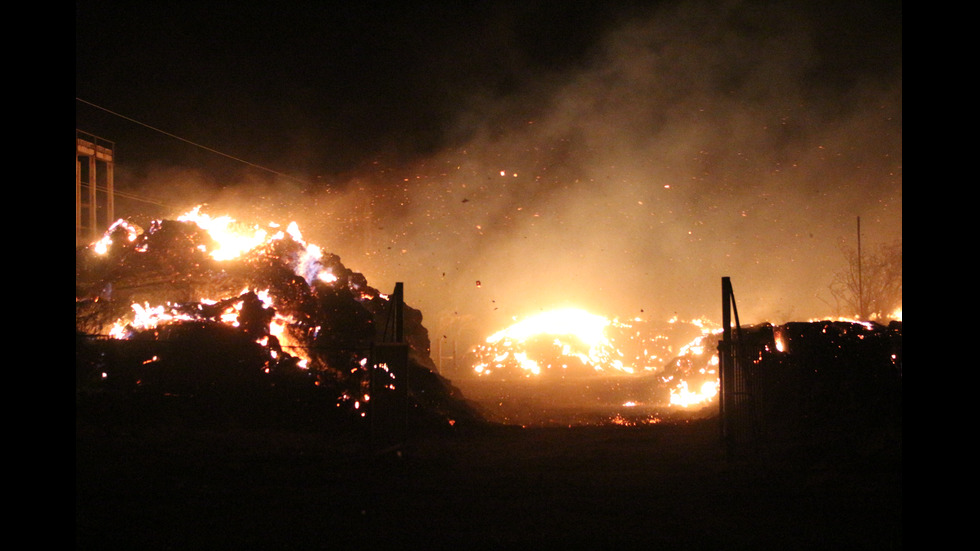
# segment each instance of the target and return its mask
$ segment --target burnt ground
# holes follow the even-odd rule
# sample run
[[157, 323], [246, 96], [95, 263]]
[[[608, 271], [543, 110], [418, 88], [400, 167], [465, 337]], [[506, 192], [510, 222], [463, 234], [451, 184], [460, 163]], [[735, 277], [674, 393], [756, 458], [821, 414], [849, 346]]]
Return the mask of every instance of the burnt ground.
[[381, 445], [348, 428], [291, 429], [280, 426], [254, 426], [179, 416], [180, 422], [141, 421], [136, 417], [78, 406], [76, 416], [76, 549], [430, 549], [457, 548], [524, 549], [558, 545], [607, 549], [619, 545], [657, 549], [897, 549], [903, 548], [901, 428], [845, 446], [831, 446], [814, 436], [729, 456], [722, 450], [718, 418], [687, 419], [641, 426], [598, 426], [531, 428], [489, 425], [411, 431], [395, 446]]

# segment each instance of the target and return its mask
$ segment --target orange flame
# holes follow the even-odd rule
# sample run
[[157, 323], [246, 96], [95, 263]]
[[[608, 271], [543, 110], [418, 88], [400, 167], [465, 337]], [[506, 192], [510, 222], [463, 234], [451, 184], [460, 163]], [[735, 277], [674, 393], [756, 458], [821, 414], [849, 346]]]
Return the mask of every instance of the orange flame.
[[[207, 232], [215, 244], [212, 250], [204, 251], [218, 262], [234, 260], [263, 247], [274, 240], [284, 239], [287, 235], [303, 247], [303, 252], [291, 268], [311, 284], [315, 281], [330, 283], [337, 281], [338, 277], [320, 264], [323, 254], [319, 246], [305, 242], [296, 223], [292, 222], [282, 231], [277, 224], [270, 224], [268, 228], [243, 224], [228, 216], [212, 216], [202, 212], [202, 207], [198, 206], [178, 217], [178, 221], [191, 222]], [[148, 330], [165, 323], [194, 320], [193, 316], [180, 310], [174, 305], [168, 304], [152, 306], [146, 303], [131, 304], [132, 314], [115, 322], [108, 331], [110, 337], [118, 339], [128, 338], [134, 330]], [[283, 347], [291, 347], [297, 350], [300, 367], [307, 367], [310, 360], [294, 338], [290, 336], [289, 329], [296, 321], [277, 312], [270, 324], [270, 332]], [[98, 254], [105, 254], [113, 243], [113, 238], [121, 232], [131, 242], [136, 240], [140, 230], [121, 219], [114, 224], [99, 241], [93, 244], [93, 250]], [[233, 303], [217, 315], [217, 319], [226, 324], [237, 327], [241, 305], [240, 301]], [[267, 289], [254, 291], [265, 307], [274, 307], [273, 300]], [[218, 300], [204, 296], [198, 302], [210, 305], [217, 304]], [[267, 347], [269, 343], [267, 338], [259, 343]], [[246, 293], [250, 289], [243, 289], [240, 294]]]
[[[565, 374], [572, 365], [585, 366], [593, 372], [627, 377], [643, 373], [659, 373], [674, 365], [665, 363], [674, 358], [686, 358], [683, 368], [692, 367], [691, 375], [697, 379], [698, 391], [688, 390], [689, 382], [677, 379], [672, 375], [661, 378], [662, 385], [672, 385], [670, 405], [686, 407], [712, 401], [718, 393], [717, 354], [708, 348], [708, 336], [720, 332], [703, 319], [681, 324], [674, 318], [667, 325], [677, 324], [678, 331], [699, 331], [699, 335], [679, 346], [669, 342], [666, 335], [651, 335], [643, 319], [635, 318], [625, 323], [578, 309], [570, 308], [547, 311], [518, 322], [488, 337], [485, 343], [473, 349], [477, 359], [472, 367], [478, 377], [506, 377], [508, 373], [519, 373], [525, 378], [542, 376], [545, 372]], [[545, 349], [552, 351], [551, 355], [541, 355]]]

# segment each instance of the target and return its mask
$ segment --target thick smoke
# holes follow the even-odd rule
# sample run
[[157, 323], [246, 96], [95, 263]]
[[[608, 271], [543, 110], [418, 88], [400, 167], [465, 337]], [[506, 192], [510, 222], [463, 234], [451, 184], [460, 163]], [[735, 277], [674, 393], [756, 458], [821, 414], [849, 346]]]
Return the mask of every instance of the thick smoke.
[[[435, 347], [440, 339], [461, 349], [524, 316], [560, 306], [579, 306], [609, 317], [720, 319], [720, 278], [731, 276], [742, 322], [784, 322], [839, 314], [828, 290], [833, 274], [846, 266], [839, 247], [856, 245], [855, 220], [861, 216], [866, 244], [900, 241], [902, 222], [902, 123], [901, 26], [894, 14], [871, 13], [846, 3], [829, 13], [758, 3], [665, 3], [642, 16], [624, 20], [597, 39], [576, 62], [551, 71], [522, 62], [519, 55], [499, 52], [515, 85], [510, 91], [468, 89], [452, 96], [451, 121], [441, 129], [443, 150], [394, 162], [384, 157], [314, 187], [277, 177], [223, 188], [212, 186], [204, 198], [219, 215], [224, 209], [243, 219], [296, 220], [307, 239], [340, 256], [345, 264], [383, 291], [405, 281], [406, 300], [422, 311]], [[867, 32], [880, 23], [888, 40], [848, 34], [856, 25]]]
[[901, 73], [887, 74], [888, 79], [823, 84], [817, 74], [836, 69], [834, 60], [821, 59], [821, 36], [797, 13], [766, 13], [708, 8], [660, 14], [613, 31], [598, 47], [587, 68], [528, 87], [529, 95], [472, 105], [461, 121], [488, 121], [487, 125], [458, 131], [471, 137], [467, 142], [393, 174], [382, 193], [369, 182], [351, 197], [321, 199], [331, 212], [367, 212], [359, 230], [365, 239], [340, 253], [386, 282], [407, 281], [407, 294], [418, 302], [438, 335], [471, 328], [480, 336], [508, 324], [512, 318], [559, 306], [578, 305], [608, 316], [670, 318], [720, 317], [720, 277], [732, 276], [742, 315], [749, 320], [779, 322], [835, 314], [827, 289], [833, 273], [843, 268], [840, 241], [854, 245], [856, 217], [862, 217], [869, 242], [901, 239]]

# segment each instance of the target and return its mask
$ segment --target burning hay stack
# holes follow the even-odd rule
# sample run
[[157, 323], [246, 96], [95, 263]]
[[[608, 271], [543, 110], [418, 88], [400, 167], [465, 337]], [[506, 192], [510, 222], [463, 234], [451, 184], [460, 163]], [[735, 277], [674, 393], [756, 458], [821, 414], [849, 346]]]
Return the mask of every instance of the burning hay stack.
[[[446, 424], [479, 418], [450, 383], [436, 374], [429, 353], [429, 338], [418, 312], [369, 286], [364, 276], [345, 267], [338, 257], [305, 242], [294, 224], [287, 229], [247, 227], [227, 218], [210, 218], [196, 210], [178, 219], [155, 221], [145, 230], [122, 221], [115, 223], [102, 240], [76, 252], [76, 388], [84, 392], [112, 390], [199, 399], [206, 396], [255, 405], [255, 397], [277, 393], [287, 402], [307, 401], [337, 417], [368, 418], [372, 396], [396, 389], [405, 394], [406, 410], [418, 418]], [[375, 388], [372, 375], [379, 367], [378, 350], [387, 344], [405, 346], [408, 355], [402, 372]], [[401, 342], [394, 343], [393, 324], [398, 313]]]

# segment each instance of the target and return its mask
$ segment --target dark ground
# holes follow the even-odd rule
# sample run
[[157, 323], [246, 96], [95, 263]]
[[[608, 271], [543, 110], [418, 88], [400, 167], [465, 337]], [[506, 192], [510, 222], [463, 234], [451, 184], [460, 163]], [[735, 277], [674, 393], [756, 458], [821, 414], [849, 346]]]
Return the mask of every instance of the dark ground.
[[717, 419], [690, 420], [632, 427], [610, 425], [567, 428], [456, 427], [449, 431], [413, 431], [397, 448], [383, 448], [347, 431], [244, 427], [233, 423], [144, 423], [131, 419], [121, 422], [79, 407], [76, 416], [76, 549], [84, 549], [374, 549], [525, 549], [559, 545], [605, 549], [621, 545], [654, 549], [897, 549], [903, 548], [901, 431], [840, 449], [817, 442], [787, 443], [731, 458], [724, 453]]

